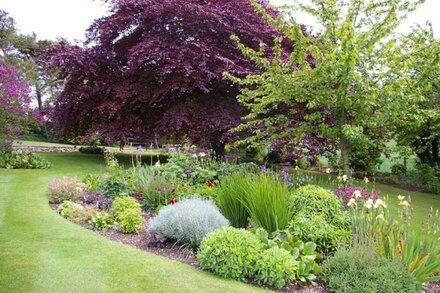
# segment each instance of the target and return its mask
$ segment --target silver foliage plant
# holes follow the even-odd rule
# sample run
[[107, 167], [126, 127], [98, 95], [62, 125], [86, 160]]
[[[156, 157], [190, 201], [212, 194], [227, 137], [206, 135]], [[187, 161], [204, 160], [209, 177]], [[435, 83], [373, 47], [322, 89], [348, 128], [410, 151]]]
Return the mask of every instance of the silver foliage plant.
[[210, 232], [223, 227], [229, 226], [229, 222], [220, 212], [218, 208], [213, 201], [195, 198], [191, 198], [183, 200], [172, 205], [167, 205], [160, 210], [157, 216], [149, 221], [150, 231], [154, 232], [158, 232], [162, 234], [168, 239], [174, 240], [195, 247], [199, 246], [203, 238]]

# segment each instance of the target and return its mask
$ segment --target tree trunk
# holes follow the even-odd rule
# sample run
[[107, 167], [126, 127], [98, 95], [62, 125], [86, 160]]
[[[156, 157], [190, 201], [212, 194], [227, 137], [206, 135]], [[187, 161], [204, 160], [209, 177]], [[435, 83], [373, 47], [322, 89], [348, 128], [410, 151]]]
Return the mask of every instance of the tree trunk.
[[[38, 106], [38, 110], [41, 115], [44, 116], [43, 109], [43, 105], [41, 89], [38, 83], [38, 81], [35, 87], [37, 100]], [[48, 132], [47, 127], [45, 122], [43, 122], [42, 128], [44, 137], [47, 139], [48, 139]]]
[[349, 160], [349, 147], [345, 138], [341, 136], [340, 141], [340, 149], [342, 158], [343, 170], [344, 175], [350, 176], [349, 175], [350, 171]]

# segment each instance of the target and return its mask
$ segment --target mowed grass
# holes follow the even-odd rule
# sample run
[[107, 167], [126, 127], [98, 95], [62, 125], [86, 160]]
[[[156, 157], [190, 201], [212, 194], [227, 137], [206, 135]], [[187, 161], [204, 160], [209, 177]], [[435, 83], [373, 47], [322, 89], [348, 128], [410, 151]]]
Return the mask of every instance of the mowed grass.
[[55, 153], [42, 155], [52, 162], [52, 168], [45, 170], [10, 170], [0, 169], [0, 292], [259, 292], [258, 288], [234, 281], [222, 279], [193, 267], [173, 261], [121, 244], [110, 241], [93, 233], [62, 218], [52, 211], [48, 204], [47, 190], [49, 181], [54, 177], [67, 176], [76, 176], [80, 178], [90, 172], [96, 173], [104, 169], [102, 158], [98, 156], [75, 153]]

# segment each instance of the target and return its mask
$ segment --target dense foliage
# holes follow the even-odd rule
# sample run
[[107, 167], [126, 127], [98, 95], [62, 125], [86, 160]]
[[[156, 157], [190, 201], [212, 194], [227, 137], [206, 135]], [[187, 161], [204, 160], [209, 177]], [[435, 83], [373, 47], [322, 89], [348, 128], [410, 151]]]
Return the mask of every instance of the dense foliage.
[[205, 236], [209, 233], [215, 230], [229, 225], [228, 221], [220, 212], [212, 201], [199, 199], [186, 199], [162, 208], [156, 217], [149, 221], [149, 226], [151, 231], [160, 233], [170, 240], [174, 240], [184, 244], [188, 244], [192, 247], [196, 247], [199, 246]]
[[59, 73], [59, 79], [66, 79], [66, 86], [56, 102], [53, 118], [55, 128], [60, 135], [71, 136], [99, 133], [109, 139], [126, 140], [130, 137], [137, 137], [143, 140], [152, 140], [159, 136], [179, 138], [184, 135], [193, 141], [221, 149], [227, 139], [226, 130], [237, 125], [244, 112], [235, 99], [239, 89], [221, 76], [225, 70], [240, 75], [248, 73], [255, 68], [252, 63], [241, 55], [229, 37], [234, 34], [239, 35], [244, 43], [256, 48], [261, 41], [271, 44], [274, 31], [254, 11], [247, 0], [205, 1], [179, 0], [161, 1], [112, 0], [109, 15], [95, 21], [89, 29], [85, 47], [62, 43], [50, 50], [42, 60], [48, 69]]
[[125, 196], [121, 196], [116, 198], [113, 202], [111, 209], [111, 211], [119, 226], [124, 233], [137, 233], [141, 228], [144, 220], [141, 215], [141, 207], [139, 203], [132, 197]]
[[401, 263], [383, 258], [379, 256], [369, 247], [355, 247], [349, 250], [340, 250], [332, 257], [330, 257], [323, 267], [323, 278], [331, 289], [335, 292], [348, 292], [352, 293], [377, 292], [391, 293], [395, 292], [410, 293], [420, 292], [420, 288], [416, 287], [412, 277]]
[[25, 152], [20, 150], [16, 151], [6, 151], [0, 150], [0, 168], [15, 169], [46, 169], [50, 167], [50, 162], [44, 159], [39, 155], [35, 153]]

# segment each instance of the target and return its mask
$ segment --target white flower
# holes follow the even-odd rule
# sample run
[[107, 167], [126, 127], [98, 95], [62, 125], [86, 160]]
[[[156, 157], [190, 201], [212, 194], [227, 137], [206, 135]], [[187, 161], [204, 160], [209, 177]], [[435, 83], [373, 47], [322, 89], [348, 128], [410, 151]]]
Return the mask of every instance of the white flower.
[[295, 165], [295, 170], [299, 170], [298, 164], [296, 167]]
[[203, 157], [202, 158], [206, 156], [206, 153], [202, 152], [200, 154], [199, 152], [199, 157]]
[[349, 207], [353, 205], [356, 206], [357, 204], [356, 205], [356, 200], [353, 198], [351, 198], [347, 204], [348, 208]]
[[367, 185], [369, 183], [369, 179], [366, 177], [364, 177], [364, 181]]
[[380, 207], [387, 208], [387, 206], [384, 201], [380, 200], [382, 199], [377, 199], [374, 205], [374, 208], [378, 208]]
[[382, 213], [380, 214], [376, 217], [376, 220], [384, 220], [384, 214]]
[[361, 196], [362, 198], [362, 195], [360, 191], [358, 190], [357, 190], [352, 194], [352, 198], [353, 197], [356, 199], [360, 198]]
[[332, 173], [331, 172], [331, 169], [330, 168], [326, 168], [326, 171], [324, 171], [328, 174]]
[[155, 164], [155, 166], [160, 166], [160, 160], [158, 160]]
[[398, 198], [401, 203], [405, 198], [405, 196], [398, 195]]
[[344, 174], [342, 177], [342, 179], [344, 182], [348, 180], [348, 176]]
[[399, 205], [407, 208], [410, 206], [409, 202], [406, 200], [404, 200], [400, 202]]
[[373, 207], [373, 201], [372, 199], [368, 199], [365, 203], [364, 206], [365, 208], [370, 209]]
[[194, 158], [197, 158], [197, 154], [192, 154], [193, 159]]

